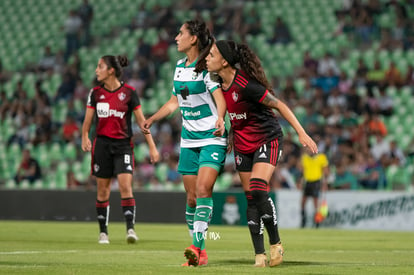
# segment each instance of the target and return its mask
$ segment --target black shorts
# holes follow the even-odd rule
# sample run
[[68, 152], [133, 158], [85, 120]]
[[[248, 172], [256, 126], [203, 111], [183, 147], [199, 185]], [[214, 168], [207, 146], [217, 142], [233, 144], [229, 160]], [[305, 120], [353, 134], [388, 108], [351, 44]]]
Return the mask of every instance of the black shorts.
[[253, 167], [254, 163], [262, 162], [269, 163], [275, 166], [278, 162], [282, 154], [282, 139], [276, 139], [263, 145], [256, 151], [248, 154], [244, 154], [239, 152], [235, 150], [234, 154], [236, 170], [240, 172], [251, 172]]
[[134, 163], [133, 146], [130, 139], [124, 139], [120, 140], [103, 137], [97, 137], [94, 141], [92, 153], [92, 174], [97, 177], [102, 178], [111, 178], [119, 174], [123, 173], [127, 173], [132, 174], [134, 169]]
[[321, 187], [321, 181], [319, 180], [315, 181], [306, 181], [305, 183], [304, 192], [304, 196], [310, 197], [314, 197], [318, 198], [320, 193]]

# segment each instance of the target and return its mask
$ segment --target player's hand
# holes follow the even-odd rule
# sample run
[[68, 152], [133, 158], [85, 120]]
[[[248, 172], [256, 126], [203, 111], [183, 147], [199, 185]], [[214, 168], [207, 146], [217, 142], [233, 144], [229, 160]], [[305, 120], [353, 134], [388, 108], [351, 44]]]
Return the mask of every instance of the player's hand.
[[315, 154], [317, 154], [318, 153], [318, 149], [316, 144], [312, 139], [311, 137], [310, 137], [305, 133], [301, 135], [299, 135], [299, 142], [312, 153]]
[[157, 163], [159, 161], [160, 157], [158, 150], [155, 147], [152, 151], [150, 148], [150, 162], [153, 163]]
[[91, 151], [91, 142], [89, 138], [86, 138], [82, 139], [82, 146], [81, 144], [82, 149], [84, 152], [88, 152]]
[[215, 136], [220, 137], [224, 134], [225, 130], [225, 124], [223, 119], [222, 118], [218, 118], [215, 124], [215, 126], [216, 130], [213, 133]]
[[143, 122], [143, 128], [148, 130], [152, 125], [153, 124], [153, 120], [150, 118], [146, 120]]

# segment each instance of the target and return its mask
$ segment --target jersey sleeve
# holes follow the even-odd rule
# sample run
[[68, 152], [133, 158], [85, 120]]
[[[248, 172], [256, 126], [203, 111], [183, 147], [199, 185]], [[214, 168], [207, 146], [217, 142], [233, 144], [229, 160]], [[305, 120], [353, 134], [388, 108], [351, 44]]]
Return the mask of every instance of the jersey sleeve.
[[251, 79], [244, 90], [244, 92], [243, 96], [254, 102], [256, 102], [261, 103], [269, 91], [262, 85], [255, 81], [251, 81]]
[[87, 99], [87, 108], [91, 108], [96, 109], [96, 100], [95, 102], [93, 94], [94, 90], [94, 89], [91, 89], [89, 92]]
[[133, 110], [137, 109], [137, 108], [141, 107], [141, 104], [138, 96], [135, 90], [131, 90], [131, 106]]
[[209, 72], [207, 72], [204, 77], [204, 82], [208, 91], [211, 93], [213, 93], [216, 89], [220, 87], [220, 83], [217, 82], [213, 80], [212, 79]]

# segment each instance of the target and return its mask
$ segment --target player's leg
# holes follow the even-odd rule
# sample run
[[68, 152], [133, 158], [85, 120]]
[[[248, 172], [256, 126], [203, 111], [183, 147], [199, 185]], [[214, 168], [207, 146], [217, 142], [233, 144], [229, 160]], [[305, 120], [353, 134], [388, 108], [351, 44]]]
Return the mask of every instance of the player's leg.
[[119, 188], [121, 199], [121, 205], [126, 224], [126, 230], [127, 234], [126, 239], [128, 243], [135, 243], [138, 239], [137, 234], [136, 236], [134, 225], [135, 225], [136, 207], [136, 203], [133, 195], [132, 188], [132, 174], [128, 173], [122, 173], [117, 176]]
[[[197, 199], [196, 204], [196, 211], [194, 217], [194, 226], [193, 243], [185, 252], [187, 259], [189, 259], [189, 263], [197, 263], [194, 265], [206, 265], [208, 261], [207, 254], [205, 248], [205, 238], [212, 215], [213, 211], [213, 204], [212, 193], [218, 174], [223, 167], [226, 155], [226, 146], [221, 146], [209, 145], [211, 146], [206, 146], [200, 149], [199, 158], [199, 168], [197, 177], [196, 190]], [[198, 251], [200, 255], [196, 255]]]
[[196, 149], [190, 148], [181, 148], [178, 166], [178, 172], [183, 175], [183, 182], [186, 193], [186, 206], [185, 217], [189, 232], [190, 236], [193, 237], [193, 230], [194, 216], [196, 209], [196, 186], [198, 166], [199, 166], [198, 159], [198, 154]]
[[109, 244], [108, 234], [108, 230], [109, 212], [110, 208], [109, 203], [110, 191], [111, 191], [110, 187], [111, 179], [113, 175], [113, 170], [112, 155], [106, 149], [108, 142], [100, 138], [96, 138], [93, 145], [92, 154], [92, 175], [96, 176], [97, 184], [97, 196], [96, 205], [97, 217], [99, 225], [100, 231], [99, 239], [99, 243], [105, 244]]
[[257, 208], [267, 232], [269, 237], [271, 260], [270, 258], [269, 266], [274, 266], [281, 263], [281, 257], [283, 254], [283, 250], [275, 255], [275, 247], [281, 246], [281, 243], [278, 228], [277, 222], [276, 211], [274, 204], [268, 193], [268, 183], [274, 171], [275, 166], [268, 163], [254, 163], [253, 168], [250, 180], [250, 188], [253, 199], [256, 203]]
[[134, 167], [133, 147], [127, 142], [120, 142], [122, 143], [113, 144], [111, 149], [115, 154], [113, 162], [114, 168], [114, 172], [117, 176], [118, 183], [121, 199], [121, 204], [122, 212], [124, 216], [126, 225], [126, 239], [127, 243], [134, 243], [139, 239], [136, 235], [134, 225], [135, 225], [136, 205], [132, 190], [133, 173]]
[[255, 201], [254, 201], [250, 191], [250, 182], [251, 172], [239, 172], [239, 174], [245, 194], [247, 201], [247, 210], [246, 212], [247, 222], [251, 237], [255, 253], [255, 267], [264, 267], [268, 265], [267, 258], [265, 253], [263, 231], [264, 227], [257, 208]]
[[99, 225], [100, 232], [99, 239], [99, 244], [109, 244], [108, 233], [108, 225], [110, 208], [109, 204], [110, 190], [110, 186], [111, 178], [97, 178], [97, 197], [96, 204], [97, 218]]

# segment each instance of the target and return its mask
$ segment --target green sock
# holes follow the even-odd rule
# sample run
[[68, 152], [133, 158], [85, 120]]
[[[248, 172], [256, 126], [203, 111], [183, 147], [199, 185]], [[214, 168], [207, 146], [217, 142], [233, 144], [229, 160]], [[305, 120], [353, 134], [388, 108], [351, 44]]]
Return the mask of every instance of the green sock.
[[187, 203], [186, 205], [186, 209], [185, 216], [189, 231], [191, 236], [193, 235], [193, 230], [194, 216], [196, 209], [196, 207], [190, 207]]
[[210, 222], [212, 217], [213, 207], [213, 200], [210, 196], [210, 198], [197, 198], [197, 204], [194, 219], [194, 228], [193, 241], [193, 245], [203, 250], [205, 247], [205, 239], [208, 228]]

